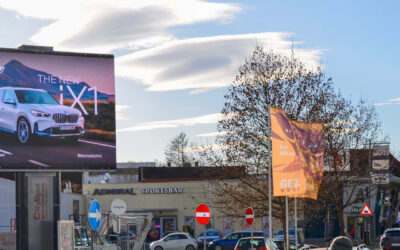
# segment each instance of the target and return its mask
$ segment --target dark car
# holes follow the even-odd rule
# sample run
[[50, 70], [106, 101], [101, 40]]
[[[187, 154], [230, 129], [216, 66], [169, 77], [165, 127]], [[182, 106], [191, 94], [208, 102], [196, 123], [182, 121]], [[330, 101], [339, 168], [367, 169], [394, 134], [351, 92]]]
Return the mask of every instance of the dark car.
[[[206, 233], [206, 243], [207, 245], [211, 242], [215, 240], [217, 240], [221, 238], [221, 232], [217, 230], [207, 230]], [[202, 231], [199, 235], [197, 239], [199, 249], [200, 248], [202, 248], [204, 243], [204, 231]]]
[[400, 249], [400, 228], [390, 228], [386, 230], [380, 239], [380, 248], [383, 249]]
[[[209, 242], [208, 249], [211, 250], [233, 250], [237, 243], [239, 239], [251, 236], [251, 232], [247, 231], [243, 231], [241, 232], [235, 232], [226, 236], [222, 239], [216, 240], [210, 243]], [[253, 236], [259, 236], [263, 237], [264, 236], [263, 232], [257, 231], [258, 232], [253, 232]]]
[[[251, 247], [253, 247], [253, 249], [260, 250], [269, 250], [269, 239], [268, 239], [264, 237], [253, 237], [253, 239], [249, 237], [245, 237], [247, 238], [241, 238], [237, 243], [234, 249], [235, 250], [251, 250]], [[276, 244], [272, 242], [272, 246], [271, 250], [278, 250], [278, 248]]]
[[[284, 233], [285, 233], [283, 229], [279, 229], [277, 233], [275, 234], [274, 239], [284, 239]], [[303, 244], [302, 235], [303, 234], [303, 230], [299, 228], [297, 230], [297, 236], [298, 242], [299, 244]], [[295, 229], [293, 228], [289, 228], [289, 239], [295, 241]]]

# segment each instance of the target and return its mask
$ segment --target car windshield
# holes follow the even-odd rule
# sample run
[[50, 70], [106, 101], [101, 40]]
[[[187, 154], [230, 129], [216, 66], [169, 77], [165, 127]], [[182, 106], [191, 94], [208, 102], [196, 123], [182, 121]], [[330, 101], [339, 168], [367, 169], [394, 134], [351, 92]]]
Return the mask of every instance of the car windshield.
[[[206, 236], [219, 236], [219, 232], [217, 231], [206, 231]], [[204, 232], [201, 232], [199, 236], [203, 236], [204, 234]]]
[[30, 90], [15, 90], [16, 95], [19, 103], [28, 104], [41, 104], [56, 105], [60, 104], [57, 101], [46, 92], [42, 91]]
[[252, 241], [249, 239], [243, 239], [241, 240], [240, 240], [237, 246], [238, 247], [244, 250], [251, 249], [251, 242], [254, 248], [255, 246], [256, 248], [260, 247], [264, 247], [266, 246], [264, 240], [262, 239], [253, 239]]
[[400, 231], [387, 231], [385, 234], [385, 236], [400, 236]]

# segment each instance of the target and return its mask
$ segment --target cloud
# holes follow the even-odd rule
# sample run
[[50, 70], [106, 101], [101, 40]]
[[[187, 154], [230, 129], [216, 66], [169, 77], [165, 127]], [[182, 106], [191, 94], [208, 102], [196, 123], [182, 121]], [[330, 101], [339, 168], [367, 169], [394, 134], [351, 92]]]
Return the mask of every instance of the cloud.
[[394, 99], [390, 99], [387, 101], [392, 102], [399, 102], [400, 100], [400, 98], [396, 98]]
[[217, 132], [207, 133], [196, 135], [196, 137], [213, 137], [225, 135], [228, 133], [224, 131], [222, 132]]
[[159, 121], [144, 123], [140, 123], [128, 128], [117, 129], [117, 132], [128, 132], [150, 130], [165, 128], [173, 128], [191, 126], [207, 124], [212, 124], [216, 123], [223, 118], [221, 114], [220, 113], [216, 113], [214, 114], [209, 114], [196, 117], [187, 118], [174, 120], [169, 120]]
[[395, 104], [400, 104], [400, 98], [393, 98], [395, 99], [390, 99], [384, 102], [372, 104], [375, 106], [383, 106]]
[[381, 102], [383, 103], [378, 103], [372, 104], [375, 106], [381, 106], [390, 105], [393, 103], [387, 102]]
[[[247, 56], [252, 52], [257, 44], [261, 44], [268, 49], [273, 49], [287, 55], [290, 53], [293, 43], [287, 39], [292, 34], [279, 32], [268, 32], [266, 33], [260, 33], [236, 35], [227, 35], [210, 37], [194, 38], [182, 40], [174, 40], [160, 46], [135, 52], [116, 58], [116, 75], [125, 78], [142, 83], [147, 86], [147, 91], [168, 91], [188, 89], [193, 89], [190, 94], [198, 94], [214, 88], [225, 87], [233, 81], [239, 67]], [[311, 67], [319, 66], [322, 50], [300, 49], [296, 49], [296, 53], [305, 63]]]
[[130, 120], [131, 118], [125, 113], [129, 108], [130, 110], [130, 106], [126, 105], [116, 105], [116, 120], [119, 121], [126, 120]]
[[96, 52], [109, 52], [116, 49], [135, 49], [154, 46], [176, 38], [169, 32], [169, 28], [179, 26], [215, 21], [223, 24], [232, 21], [237, 13], [241, 11], [241, 7], [235, 4], [206, 2], [201, 0], [171, 0], [167, 1], [147, 0], [121, 0], [117, 1], [109, 0], [87, 0], [83, 1], [77, 0], [62, 1], [44, 0], [29, 1], [15, 0], [1, 0], [0, 7], [12, 11], [22, 16], [53, 21], [49, 25], [42, 27], [30, 40], [36, 44], [42, 44], [53, 46], [58, 50], [64, 50]]

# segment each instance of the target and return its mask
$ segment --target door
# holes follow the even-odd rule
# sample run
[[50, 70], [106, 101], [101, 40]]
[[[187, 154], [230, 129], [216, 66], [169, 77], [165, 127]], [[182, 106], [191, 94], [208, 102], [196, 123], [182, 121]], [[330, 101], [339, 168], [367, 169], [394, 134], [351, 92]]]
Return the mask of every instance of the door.
[[163, 247], [166, 250], [178, 250], [183, 249], [183, 245], [182, 240], [180, 237], [180, 234], [173, 234], [166, 237], [164, 242]]
[[15, 95], [14, 94], [12, 90], [6, 89], [0, 103], [0, 128], [15, 132], [16, 128], [17, 118], [17, 113], [18, 113]]
[[176, 218], [174, 217], [162, 217], [161, 219], [162, 233], [169, 232], [173, 232], [177, 231], [176, 226]]
[[226, 245], [222, 247], [225, 249], [234, 249], [235, 246], [240, 237], [240, 234], [238, 233], [234, 233], [226, 237], [226, 244], [223, 245]]

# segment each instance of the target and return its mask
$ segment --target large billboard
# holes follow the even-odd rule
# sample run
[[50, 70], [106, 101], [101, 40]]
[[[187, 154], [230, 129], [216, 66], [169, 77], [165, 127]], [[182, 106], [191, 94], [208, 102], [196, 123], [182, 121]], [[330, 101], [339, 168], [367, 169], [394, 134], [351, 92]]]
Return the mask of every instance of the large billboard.
[[114, 57], [110, 55], [57, 52], [32, 52], [14, 49], [0, 49], [0, 167], [16, 169], [107, 169], [116, 167], [115, 99]]

